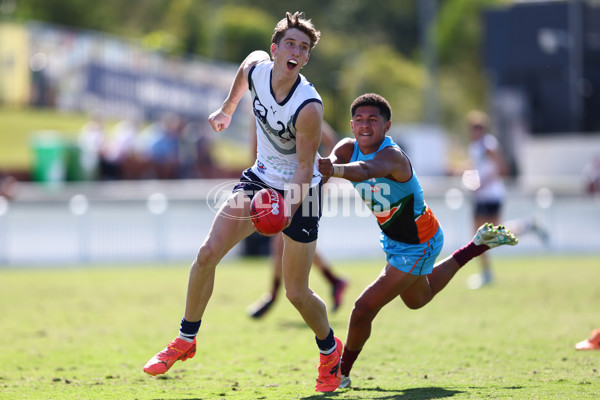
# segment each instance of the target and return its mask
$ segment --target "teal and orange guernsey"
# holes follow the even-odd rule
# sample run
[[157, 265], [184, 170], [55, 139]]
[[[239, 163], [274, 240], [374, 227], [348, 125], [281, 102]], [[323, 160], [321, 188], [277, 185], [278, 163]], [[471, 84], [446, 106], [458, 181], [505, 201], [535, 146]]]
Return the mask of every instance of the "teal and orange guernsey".
[[[382, 232], [390, 238], [397, 241], [410, 244], [424, 243], [433, 237], [439, 228], [439, 222], [424, 201], [423, 190], [411, 163], [412, 175], [408, 181], [402, 182], [387, 178], [372, 178], [362, 182], [351, 182], [363, 200], [376, 217]], [[376, 153], [387, 147], [392, 146], [403, 150], [387, 135], [376, 152], [366, 155], [361, 152], [356, 141], [354, 145], [354, 150], [350, 162], [359, 161], [366, 161], [374, 158]]]

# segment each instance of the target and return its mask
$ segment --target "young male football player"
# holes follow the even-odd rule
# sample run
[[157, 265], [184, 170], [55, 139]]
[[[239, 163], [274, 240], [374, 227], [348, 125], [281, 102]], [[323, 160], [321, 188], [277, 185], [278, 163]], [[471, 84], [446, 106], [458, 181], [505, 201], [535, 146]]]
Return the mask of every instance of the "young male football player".
[[[254, 231], [250, 216], [250, 200], [255, 192], [265, 187], [271, 187], [285, 194], [285, 203], [290, 207], [289, 220], [284, 231], [283, 273], [286, 295], [315, 335], [320, 355], [316, 390], [326, 392], [336, 390], [341, 380], [338, 366], [343, 345], [330, 328], [325, 304], [320, 297], [309, 288], [309, 274], [315, 250], [320, 214], [321, 179], [316, 166], [316, 155], [321, 139], [321, 127], [323, 119], [322, 101], [316, 89], [299, 72], [309, 60], [311, 52], [321, 36], [310, 20], [305, 19], [302, 13], [297, 12], [293, 14], [288, 13], [275, 27], [269, 54], [263, 51], [253, 51], [241, 64], [223, 105], [208, 118], [215, 132], [226, 130], [239, 102], [246, 91], [250, 90], [257, 129], [257, 158], [255, 164], [244, 172], [229, 201], [220, 208], [191, 268], [188, 285], [185, 313], [181, 322], [179, 337], [145, 364], [144, 371], [150, 375], [163, 374], [177, 361], [193, 357], [196, 351], [196, 336], [213, 289], [216, 266], [227, 252]], [[311, 205], [301, 208], [302, 203]]]
[[519, 241], [504, 226], [482, 225], [472, 241], [449, 257], [433, 266], [442, 249], [444, 237], [439, 222], [425, 202], [420, 183], [408, 157], [387, 133], [391, 125], [392, 110], [386, 99], [379, 95], [371, 93], [359, 96], [351, 105], [351, 128], [355, 139], [345, 138], [337, 144], [329, 158], [319, 159], [319, 170], [324, 177], [336, 176], [351, 181], [367, 205], [373, 212], [381, 229], [381, 245], [386, 255], [387, 263], [377, 279], [365, 289], [356, 301], [350, 317], [347, 337], [341, 363], [342, 380], [340, 387], [350, 387], [350, 370], [370, 335], [373, 320], [381, 309], [399, 296], [410, 309], [417, 309], [426, 305], [443, 289], [460, 268], [473, 258], [494, 247], [505, 244], [514, 245]]

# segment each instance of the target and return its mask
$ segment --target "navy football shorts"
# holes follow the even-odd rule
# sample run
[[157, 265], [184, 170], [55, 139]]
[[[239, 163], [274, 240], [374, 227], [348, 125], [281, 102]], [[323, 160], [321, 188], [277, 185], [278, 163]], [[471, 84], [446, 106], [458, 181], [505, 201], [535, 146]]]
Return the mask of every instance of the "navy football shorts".
[[502, 203], [499, 201], [486, 201], [480, 200], [475, 202], [474, 211], [474, 216], [488, 217], [492, 217], [497, 216], [501, 213]]
[[[309, 243], [317, 240], [319, 221], [322, 214], [321, 193], [323, 184], [321, 180], [318, 185], [312, 187], [293, 217], [290, 226], [282, 231], [293, 240], [303, 243]], [[254, 197], [255, 193], [264, 188], [269, 188], [270, 186], [266, 184], [249, 168], [243, 172], [239, 182], [233, 189], [233, 193], [242, 191], [251, 199]], [[283, 195], [283, 190], [272, 188]]]

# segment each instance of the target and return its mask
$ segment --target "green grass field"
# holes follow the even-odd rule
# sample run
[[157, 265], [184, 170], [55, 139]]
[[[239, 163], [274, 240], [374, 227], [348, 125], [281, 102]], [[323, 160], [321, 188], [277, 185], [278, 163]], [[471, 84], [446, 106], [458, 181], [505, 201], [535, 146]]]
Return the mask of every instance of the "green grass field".
[[[318, 356], [314, 336], [284, 297], [262, 321], [250, 320], [244, 309], [266, 290], [270, 272], [265, 259], [230, 261], [219, 266], [216, 286], [198, 337], [198, 351], [194, 359], [176, 365], [163, 377], [149, 377], [141, 370], [146, 361], [176, 336], [183, 310], [188, 270], [188, 265], [86, 267], [62, 269], [14, 268], [0, 269], [0, 399], [352, 399], [596, 399], [600, 397], [600, 352], [576, 352], [572, 346], [600, 325], [600, 315], [597, 306], [600, 295], [600, 257], [580, 257], [555, 256], [523, 258], [496, 258], [496, 285], [476, 291], [466, 289], [466, 278], [478, 269], [476, 264], [468, 265], [432, 303], [420, 310], [409, 310], [399, 300], [385, 308], [375, 321], [373, 335], [353, 368], [353, 388], [322, 395], [313, 391]], [[352, 281], [343, 307], [329, 319], [337, 335], [343, 338], [354, 297], [379, 273], [383, 261], [336, 263], [335, 267]], [[313, 288], [329, 302], [326, 284], [316, 270], [312, 278]]]

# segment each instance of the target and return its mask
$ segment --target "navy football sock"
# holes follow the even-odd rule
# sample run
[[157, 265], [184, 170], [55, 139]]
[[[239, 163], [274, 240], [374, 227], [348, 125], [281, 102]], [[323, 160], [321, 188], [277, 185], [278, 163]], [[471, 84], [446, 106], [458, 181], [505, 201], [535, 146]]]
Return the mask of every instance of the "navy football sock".
[[201, 320], [194, 322], [190, 322], [182, 318], [180, 327], [179, 338], [188, 342], [192, 342], [196, 336], [199, 330], [201, 324]]
[[336, 346], [336, 342], [335, 342], [333, 330], [330, 327], [330, 331], [328, 335], [325, 339], [322, 340], [318, 339], [315, 335], [317, 345], [318, 345], [321, 354], [327, 355], [332, 353], [335, 350]]

